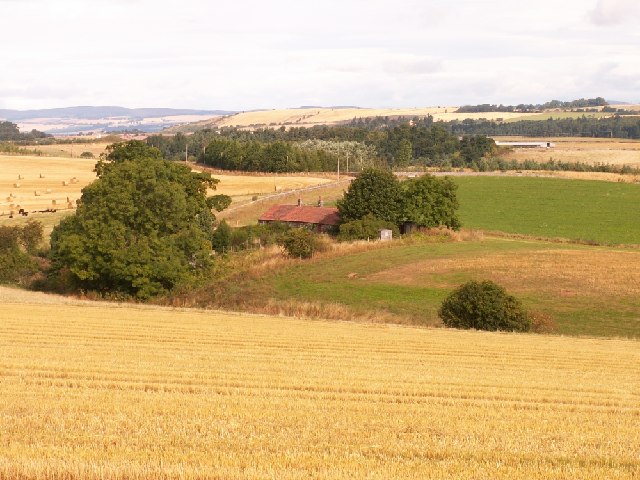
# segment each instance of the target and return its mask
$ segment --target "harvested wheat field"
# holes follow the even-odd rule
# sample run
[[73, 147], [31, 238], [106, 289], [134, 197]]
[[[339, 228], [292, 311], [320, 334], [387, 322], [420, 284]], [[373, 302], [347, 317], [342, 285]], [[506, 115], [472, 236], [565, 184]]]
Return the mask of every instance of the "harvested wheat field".
[[220, 127], [259, 128], [279, 126], [283, 125], [293, 127], [310, 127], [316, 125], [333, 125], [348, 122], [359, 118], [388, 117], [424, 117], [430, 114], [437, 121], [445, 121], [471, 119], [486, 119], [495, 120], [499, 118], [506, 120], [522, 119], [535, 114], [527, 113], [499, 112], [464, 113], [455, 113], [458, 107], [447, 107], [386, 108], [361, 108], [351, 107], [337, 108], [315, 107], [242, 112], [234, 115], [229, 115], [184, 126], [172, 127], [166, 131], [172, 132], [181, 131], [192, 131], [196, 129], [214, 126]]
[[93, 181], [96, 176], [94, 170], [96, 159], [90, 159], [26, 156], [18, 156], [0, 155], [0, 213], [7, 215], [12, 211], [17, 212], [21, 207], [28, 211], [40, 210], [52, 208], [59, 209], [74, 208], [76, 200], [80, 197], [82, 188]]
[[326, 178], [317, 176], [293, 175], [235, 175], [228, 173], [222, 174], [212, 173], [212, 176], [221, 181], [216, 186], [216, 191], [209, 193], [224, 194], [234, 197], [271, 194], [281, 192], [305, 188], [332, 182], [330, 178]]
[[56, 298], [2, 289], [2, 328], [0, 332], [0, 478], [112, 479], [135, 478], [189, 478], [261, 479], [337, 478], [630, 479], [640, 476], [640, 350], [638, 342], [454, 331], [367, 324], [355, 324], [199, 311], [61, 301], [51, 310]]
[[599, 163], [621, 165], [640, 166], [640, 141], [623, 139], [604, 139], [571, 137], [549, 138], [507, 137], [494, 137], [495, 140], [503, 141], [552, 142], [556, 145], [552, 148], [514, 148], [507, 158], [520, 161], [533, 160], [540, 162], [546, 162], [550, 160], [565, 162], [580, 162], [592, 164]]
[[86, 151], [94, 155], [94, 163], [99, 158], [100, 154], [105, 153], [106, 147], [115, 142], [94, 142], [92, 143], [73, 143], [63, 144], [41, 145], [38, 144], [34, 145], [25, 146], [25, 148], [38, 150], [42, 152], [47, 156], [76, 158]]

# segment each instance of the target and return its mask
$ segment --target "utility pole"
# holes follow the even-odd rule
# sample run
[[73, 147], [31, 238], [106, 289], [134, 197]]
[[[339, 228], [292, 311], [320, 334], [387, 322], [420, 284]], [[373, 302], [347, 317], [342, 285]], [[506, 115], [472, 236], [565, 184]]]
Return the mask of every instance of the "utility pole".
[[337, 180], [339, 183], [340, 179], [340, 156], [338, 156], [337, 173]]
[[346, 174], [348, 174], [349, 170], [349, 153], [347, 150], [346, 157]]
[[188, 163], [188, 142], [185, 146], [185, 163]]

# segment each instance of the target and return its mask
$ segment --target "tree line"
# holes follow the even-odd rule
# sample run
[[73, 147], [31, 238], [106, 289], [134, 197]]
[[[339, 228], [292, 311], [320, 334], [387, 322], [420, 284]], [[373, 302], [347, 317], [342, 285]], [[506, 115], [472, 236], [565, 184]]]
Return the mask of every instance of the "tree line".
[[371, 129], [359, 126], [330, 126], [271, 130], [262, 129], [251, 132], [229, 129], [218, 131], [201, 131], [189, 136], [178, 134], [173, 137], [155, 135], [147, 139], [148, 145], [160, 149], [164, 158], [177, 160], [191, 159], [213, 167], [230, 170], [271, 172], [320, 171], [336, 171], [339, 159], [343, 162], [341, 168], [356, 171], [371, 167], [383, 167], [397, 169], [413, 165], [430, 166], [441, 163], [444, 158], [454, 167], [470, 166], [484, 157], [497, 153], [495, 142], [485, 136], [472, 135], [460, 138], [439, 124], [421, 122], [413, 125], [404, 123], [380, 129]]
[[496, 112], [537, 112], [549, 109], [564, 109], [587, 108], [602, 107], [610, 105], [602, 96], [590, 99], [583, 98], [571, 101], [552, 100], [543, 104], [536, 104], [500, 105], [489, 104], [467, 105], [461, 107], [456, 110], [456, 113], [473, 113]]
[[595, 118], [583, 116], [579, 118], [552, 118], [543, 121], [525, 120], [510, 122], [493, 121], [484, 119], [476, 120], [468, 119], [450, 122], [445, 126], [452, 134], [461, 135], [521, 136], [532, 137], [558, 137], [565, 136], [580, 137], [640, 139], [640, 117], [625, 117], [616, 115], [608, 118]]

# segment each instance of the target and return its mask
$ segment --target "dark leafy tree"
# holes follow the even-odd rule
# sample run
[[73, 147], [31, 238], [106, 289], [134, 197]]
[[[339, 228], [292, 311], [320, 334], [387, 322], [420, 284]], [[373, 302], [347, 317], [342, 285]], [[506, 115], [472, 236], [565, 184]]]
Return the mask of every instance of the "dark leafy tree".
[[342, 222], [348, 222], [361, 219], [367, 215], [372, 215], [378, 219], [397, 224], [402, 212], [402, 194], [399, 181], [391, 171], [375, 169], [366, 169], [351, 183], [343, 198], [338, 201], [337, 205]]
[[215, 209], [216, 211], [220, 212], [224, 210], [230, 206], [232, 202], [232, 198], [230, 196], [222, 194], [218, 194], [207, 198], [207, 203], [211, 209]]
[[194, 281], [210, 267], [211, 238], [213, 218], [206, 197], [207, 188], [214, 188], [217, 181], [208, 174], [194, 173], [185, 165], [160, 159], [160, 151], [141, 142], [127, 142], [112, 146], [96, 167], [98, 179], [83, 190], [76, 214], [63, 220], [54, 230], [51, 237], [51, 254], [54, 273], [65, 273], [80, 288], [104, 292], [112, 292], [146, 298], [163, 293], [179, 285]]
[[471, 281], [462, 285], [454, 291], [444, 300], [438, 313], [444, 324], [449, 327], [465, 329], [513, 331], [525, 332], [531, 329], [531, 319], [519, 300], [506, 292], [504, 288], [490, 281]]
[[445, 226], [455, 230], [459, 229], [461, 224], [456, 214], [459, 204], [456, 193], [457, 186], [449, 177], [439, 178], [428, 174], [414, 179], [410, 179], [401, 183], [402, 191], [402, 221], [413, 223], [420, 227], [432, 227]]

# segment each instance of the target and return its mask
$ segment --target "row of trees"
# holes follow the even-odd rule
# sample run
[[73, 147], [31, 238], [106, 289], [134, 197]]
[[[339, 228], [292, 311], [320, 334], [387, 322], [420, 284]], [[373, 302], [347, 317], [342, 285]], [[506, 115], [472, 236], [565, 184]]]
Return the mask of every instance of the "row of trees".
[[406, 123], [380, 129], [370, 129], [352, 126], [319, 127], [272, 130], [267, 129], [250, 132], [228, 129], [219, 132], [201, 131], [188, 137], [180, 133], [173, 137], [151, 136], [146, 143], [159, 149], [167, 159], [179, 159], [192, 158], [208, 165], [231, 170], [275, 172], [310, 171], [336, 171], [339, 157], [344, 163], [341, 168], [357, 171], [370, 167], [386, 167], [401, 169], [412, 165], [431, 166], [447, 158], [454, 167], [464, 167], [496, 153], [495, 143], [489, 138], [474, 135], [460, 139], [457, 135], [448, 132], [444, 126], [430, 122], [421, 122], [413, 125]]
[[640, 139], [640, 119], [636, 117], [616, 116], [606, 118], [594, 118], [585, 116], [578, 118], [554, 118], [543, 121], [529, 120], [523, 120], [511, 122], [501, 122], [481, 119], [477, 120], [468, 119], [461, 121], [454, 121], [444, 125], [453, 135], [481, 135], [502, 136], [554, 137], [565, 136], [607, 138], [621, 138]]
[[325, 150], [313, 148], [303, 148], [297, 144], [289, 142], [278, 141], [267, 143], [263, 143], [256, 141], [241, 141], [224, 138], [219, 138], [210, 142], [203, 152], [202, 161], [206, 165], [227, 170], [270, 172], [333, 171], [337, 168], [338, 156]]
[[609, 105], [607, 101], [602, 97], [587, 99], [583, 98], [571, 101], [552, 100], [543, 104], [536, 104], [500, 105], [487, 104], [471, 105], [465, 105], [456, 110], [457, 113], [473, 113], [496, 112], [525, 112], [540, 111], [550, 109], [568, 109], [601, 107]]

